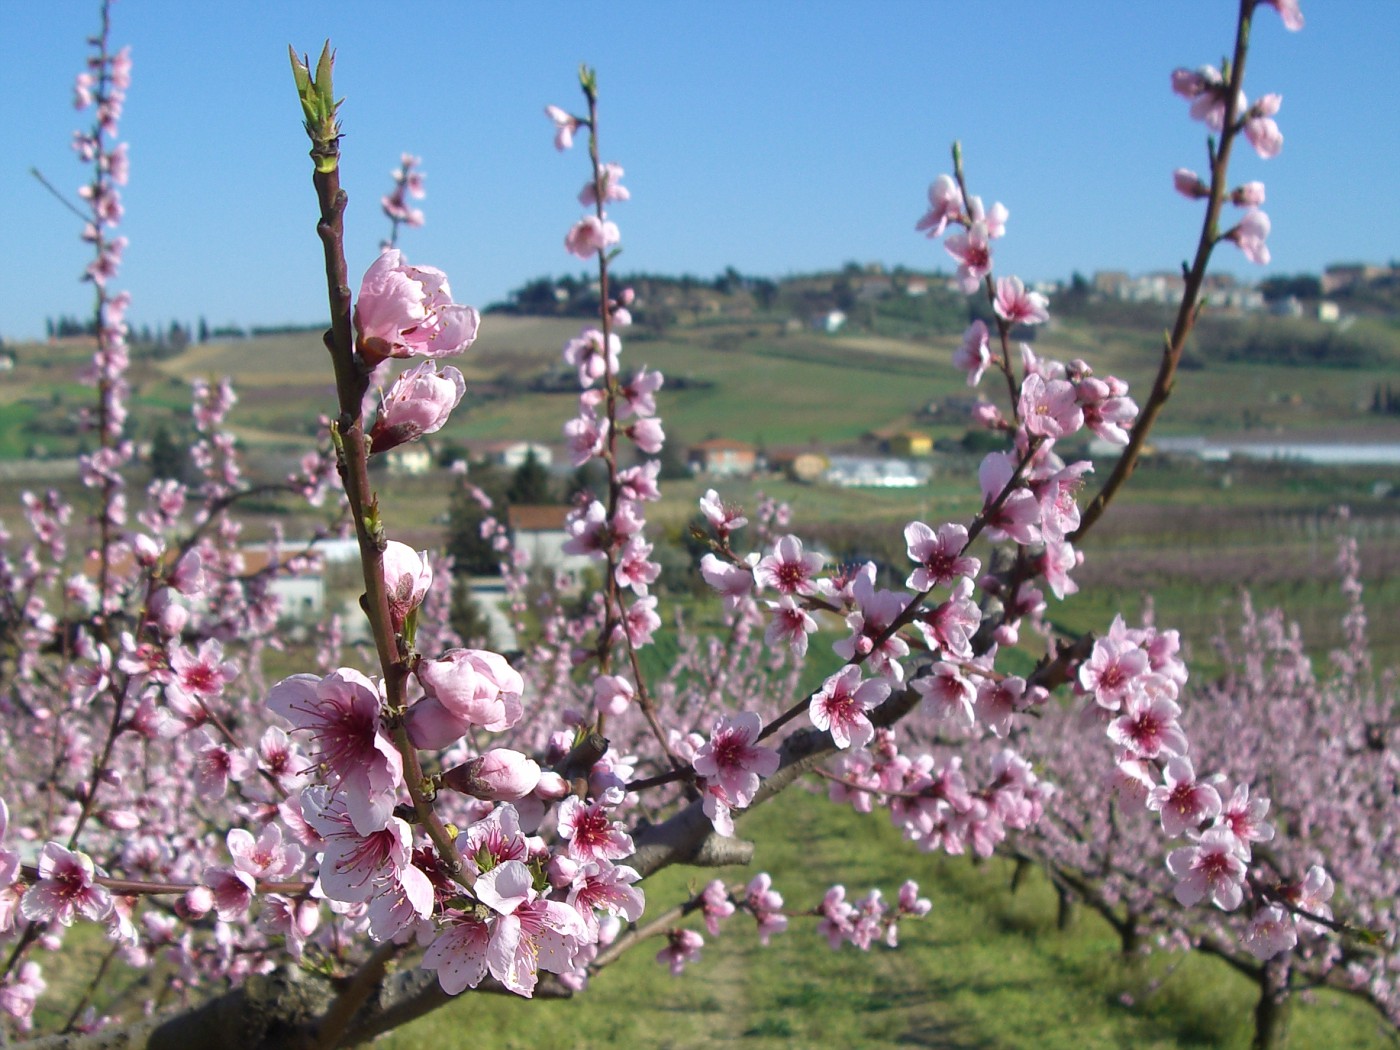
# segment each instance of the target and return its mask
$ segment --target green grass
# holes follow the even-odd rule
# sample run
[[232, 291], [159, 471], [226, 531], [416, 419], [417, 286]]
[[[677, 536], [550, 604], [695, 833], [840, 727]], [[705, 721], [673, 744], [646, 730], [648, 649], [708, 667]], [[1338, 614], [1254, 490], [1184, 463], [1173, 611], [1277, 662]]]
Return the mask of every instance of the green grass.
[[[797, 794], [745, 818], [739, 832], [759, 842], [754, 866], [745, 870], [664, 872], [646, 883], [650, 911], [662, 910], [714, 876], [735, 885], [768, 870], [789, 911], [809, 909], [837, 881], [856, 897], [876, 884], [892, 895], [905, 878], [915, 877], [934, 905], [927, 919], [902, 924], [898, 949], [830, 950], [809, 917], [793, 917], [789, 931], [761, 948], [748, 917], [735, 916], [679, 979], [653, 961], [661, 941], [639, 945], [573, 1000], [528, 1002], [471, 994], [388, 1037], [383, 1044], [392, 1049], [454, 1045], [469, 1031], [474, 1044], [496, 1048], [571, 1047], [805, 1047], [1102, 1048], [1247, 1047], [1253, 988], [1215, 959], [1167, 955], [1123, 961], [1113, 933], [1094, 914], [1081, 912], [1068, 932], [1056, 930], [1054, 894], [1042, 879], [1028, 879], [1014, 896], [1008, 891], [1009, 865], [914, 853], [882, 817], [862, 817], [810, 796]], [[1294, 1047], [1386, 1047], [1368, 1010], [1325, 996], [1294, 1011]]]
[[26, 403], [6, 405], [0, 408], [0, 459], [18, 459], [24, 457], [34, 442], [31, 432], [32, 421], [38, 416], [39, 410], [37, 405]]

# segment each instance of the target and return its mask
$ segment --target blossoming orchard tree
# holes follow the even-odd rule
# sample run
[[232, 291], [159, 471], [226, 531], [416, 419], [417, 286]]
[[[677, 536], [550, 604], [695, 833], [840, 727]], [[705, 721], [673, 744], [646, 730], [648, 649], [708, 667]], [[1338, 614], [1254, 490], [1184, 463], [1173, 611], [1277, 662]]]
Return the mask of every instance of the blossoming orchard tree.
[[[1158, 686], [1110, 711], [1099, 701], [1048, 712], [1026, 749], [1059, 788], [1042, 820], [1003, 851], [1043, 865], [1062, 892], [1101, 913], [1119, 933], [1125, 953], [1143, 950], [1155, 940], [1174, 950], [1194, 948], [1220, 958], [1257, 984], [1256, 1046], [1282, 1045], [1291, 993], [1318, 987], [1334, 987], [1371, 1004], [1393, 1026], [1400, 1022], [1394, 940], [1400, 877], [1394, 819], [1400, 772], [1394, 747], [1395, 683], [1372, 675], [1355, 540], [1342, 540], [1338, 570], [1348, 605], [1342, 624], [1345, 646], [1333, 654], [1329, 673], [1316, 674], [1299, 630], [1276, 612], [1260, 616], [1245, 599], [1239, 632], [1218, 642], [1229, 672], [1218, 681], [1183, 691], [1184, 711]], [[1126, 628], [1119, 620], [1109, 632], [1118, 666], [1149, 677], [1152, 645], [1175, 645], [1170, 632]], [[1181, 828], [1183, 820], [1213, 823], [1194, 843], [1162, 855], [1160, 834]], [[1120, 749], [1119, 759], [1089, 747], [1084, 722], [1101, 726]], [[1352, 938], [1334, 938], [1334, 906], [1360, 927]], [[1083, 665], [1080, 678], [1100, 682], [1108, 661]], [[1142, 763], [1166, 755], [1162, 784]], [[1198, 746], [1187, 756], [1183, 724]], [[1181, 908], [1210, 898], [1219, 908]], [[1246, 887], [1256, 906], [1243, 908]]]
[[[602, 158], [596, 76], [583, 68], [581, 111], [548, 106], [559, 150], [586, 136], [585, 214], [564, 236], [565, 250], [598, 266], [600, 316], [562, 351], [579, 376], [578, 413], [563, 426], [573, 465], [599, 467], [607, 484], [571, 510], [569, 550], [596, 558], [602, 583], [583, 609], [547, 608], [524, 653], [509, 659], [451, 637], [441, 562], [396, 540], [395, 507], [381, 503], [370, 482], [371, 459], [441, 428], [466, 388], [448, 359], [469, 349], [482, 321], [435, 268], [412, 264], [395, 245], [400, 226], [420, 224], [421, 170], [406, 154], [384, 205], [392, 234], [354, 289], [343, 245], [340, 134], [330, 51], [291, 64], [308, 134], [331, 317], [325, 336], [338, 399], [326, 408], [326, 450], [278, 485], [319, 504], [331, 490], [359, 545], [371, 649], [347, 665], [334, 620], [304, 672], [269, 683], [261, 659], [276, 640], [269, 578], [310, 558], [306, 545], [275, 544], [271, 569], [248, 571], [239, 553], [239, 503], [270, 488], [246, 478], [224, 421], [235, 399], [230, 382], [195, 386], [196, 482], [128, 489], [126, 294], [116, 290], [127, 151], [117, 132], [131, 61], [110, 47], [106, 8], [76, 100], [95, 120], [77, 136], [98, 330], [83, 480], [91, 494], [91, 543], [70, 544], [75, 509], [54, 493], [26, 495], [24, 535], [0, 535], [0, 628], [6, 761], [0, 775], [0, 928], [8, 939], [0, 1001], [12, 1029], [28, 1032], [47, 980], [81, 948], [96, 966], [76, 987], [69, 971], [54, 1033], [33, 1046], [343, 1046], [361, 1043], [474, 989], [527, 997], [573, 995], [632, 948], [679, 973], [737, 912], [754, 919], [761, 939], [807, 921], [833, 946], [896, 943], [898, 923], [929, 911], [913, 881], [853, 899], [837, 884], [821, 900], [787, 901], [766, 872], [733, 886], [715, 878], [686, 900], [645, 898], [646, 878], [664, 867], [747, 863], [742, 814], [806, 779], [894, 820], [919, 849], [985, 854], [1044, 821], [1049, 799], [1071, 795], [1090, 835], [1112, 825], [1122, 808], [1152, 809], [1174, 847], [1158, 872], [1181, 908], [1214, 907], [1243, 915], [1243, 944], [1260, 959], [1291, 951], [1300, 936], [1343, 954], [1347, 925], [1325, 914], [1328, 850], [1305, 845], [1259, 857], [1257, 844], [1310, 837], [1308, 826], [1270, 829], [1268, 803], [1243, 754], [1192, 750], [1176, 713], [1186, 675], [1172, 631], [1114, 626], [1102, 637], [1059, 638], [1043, 623], [1046, 596], [1073, 593], [1083, 540], [1115, 499], [1169, 395], [1212, 252], [1224, 241], [1267, 260], [1263, 185], [1230, 186], [1228, 161], [1241, 135], [1265, 158], [1280, 151], [1277, 95], [1248, 103], [1242, 89], [1251, 19], [1270, 6], [1295, 30], [1303, 21], [1293, 0], [1241, 0], [1235, 49], [1223, 69], [1177, 70], [1170, 83], [1209, 128], [1205, 175], [1178, 171], [1176, 189], [1204, 205], [1200, 236], [1155, 385], [1139, 409], [1122, 381], [1012, 345], [1012, 329], [1046, 321], [1048, 301], [992, 267], [1010, 212], [973, 193], [957, 146], [917, 228], [944, 242], [965, 293], [988, 299], [995, 321], [970, 327], [954, 362], [975, 386], [988, 377], [1005, 399], [976, 418], [1008, 443], [980, 467], [981, 509], [969, 520], [907, 523], [909, 574], [902, 588], [881, 588], [873, 565], [835, 568], [803, 544], [779, 505], [743, 509], [707, 493], [702, 574], [726, 612], [724, 632], [686, 636], [664, 676], [647, 676], [641, 656], [663, 621], [646, 509], [658, 499], [661, 374], [622, 364], [631, 292], [612, 281], [624, 169]], [[1063, 705], [1065, 686], [1098, 714], [1075, 727], [1137, 789], [1110, 799], [1099, 784], [1045, 778], [1022, 748]], [[1066, 438], [1086, 430], [1124, 446], [1115, 468], [1083, 509], [1077, 499], [1095, 468], [1057, 455]], [[845, 664], [808, 696], [795, 683], [819, 620], [846, 626], [834, 650]], [[1028, 630], [1049, 639], [1044, 658], [1025, 676], [1006, 671], [1001, 654]], [[92, 1002], [117, 960], [143, 976], [101, 1017]], [[507, 580], [522, 593], [528, 564], [498, 535]], [[1239, 787], [1226, 803], [1213, 783], [1226, 772]]]

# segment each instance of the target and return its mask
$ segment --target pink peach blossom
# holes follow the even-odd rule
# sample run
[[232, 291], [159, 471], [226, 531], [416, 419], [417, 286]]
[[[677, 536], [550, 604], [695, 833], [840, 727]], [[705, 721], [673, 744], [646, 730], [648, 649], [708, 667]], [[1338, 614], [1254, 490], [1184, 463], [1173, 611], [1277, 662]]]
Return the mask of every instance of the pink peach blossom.
[[802, 541], [795, 536], [789, 535], [779, 539], [770, 554], [761, 559], [753, 569], [754, 578], [759, 587], [770, 587], [785, 595], [798, 595], [809, 596], [816, 593], [815, 576], [820, 572], [825, 560], [819, 552], [804, 553]]
[[617, 787], [604, 792], [602, 798], [590, 803], [584, 803], [574, 796], [568, 796], [559, 804], [559, 836], [567, 841], [567, 849], [569, 857], [582, 862], [611, 862], [630, 856], [635, 850], [631, 836], [627, 834], [621, 823], [610, 819], [608, 812], [622, 802], [625, 793]]
[[680, 976], [687, 964], [698, 961], [704, 942], [703, 937], [697, 932], [685, 929], [674, 929], [669, 932], [667, 945], [656, 956], [656, 962], [667, 965], [674, 976]]
[[[630, 191], [619, 183], [624, 174], [623, 168], [614, 162], [600, 165], [598, 180], [601, 184], [603, 193], [602, 198], [603, 203], [614, 201], [622, 201], [630, 199]], [[578, 198], [583, 206], [592, 206], [599, 202], [597, 184], [591, 181], [584, 186]]]
[[821, 689], [813, 696], [809, 706], [809, 717], [816, 728], [830, 731], [834, 743], [841, 749], [864, 747], [874, 736], [874, 728], [866, 714], [889, 696], [891, 689], [889, 682], [879, 678], [863, 680], [859, 666], [850, 665], [826, 679]]
[[342, 668], [323, 678], [308, 674], [294, 675], [274, 685], [267, 698], [268, 707], [312, 735], [312, 760], [324, 769], [330, 784], [343, 787], [346, 807], [357, 829], [366, 834], [382, 827], [396, 801], [395, 792], [403, 777], [402, 758], [382, 728], [380, 718], [381, 697], [379, 687], [360, 672], [350, 668]]
[[1048, 301], [1044, 295], [1033, 291], [1027, 291], [1019, 277], [1013, 276], [997, 279], [994, 309], [998, 316], [1010, 324], [1032, 325], [1044, 323], [1049, 318]]
[[991, 270], [991, 254], [987, 225], [982, 222], [975, 222], [964, 232], [949, 237], [944, 243], [945, 250], [959, 263], [956, 275], [957, 284], [965, 294], [972, 294]]
[[20, 910], [31, 922], [56, 921], [69, 927], [79, 915], [93, 921], [103, 920], [112, 910], [112, 900], [107, 890], [95, 883], [96, 870], [90, 857], [84, 853], [70, 850], [53, 841], [45, 844], [39, 855], [38, 878], [21, 897]]
[[952, 177], [946, 174], [940, 174], [930, 186], [928, 192], [930, 206], [929, 210], [919, 221], [916, 226], [916, 230], [925, 231], [931, 239], [942, 235], [949, 222], [959, 218], [963, 210], [963, 197], [961, 191]]
[[1209, 896], [1216, 905], [1228, 911], [1238, 907], [1242, 900], [1246, 868], [1244, 863], [1234, 851], [1232, 842], [1222, 829], [1211, 829], [1202, 834], [1195, 845], [1171, 851], [1167, 860], [1168, 868], [1178, 880], [1173, 894], [1182, 905], [1190, 906]]
[[1297, 934], [1295, 925], [1287, 911], [1278, 905], [1272, 903], [1256, 912], [1242, 936], [1242, 944], [1261, 962], [1294, 948], [1297, 944]]
[[441, 429], [465, 394], [465, 381], [460, 371], [450, 366], [438, 373], [435, 361], [425, 361], [401, 374], [387, 392], [370, 434], [372, 451], [377, 454]]
[[475, 339], [480, 320], [476, 309], [453, 302], [446, 275], [434, 268], [409, 266], [400, 250], [386, 249], [364, 275], [354, 312], [358, 349], [371, 366], [388, 357], [420, 356], [434, 358], [463, 352]]
[[693, 764], [696, 772], [702, 776], [715, 779], [726, 794], [731, 805], [738, 807], [748, 806], [758, 789], [761, 778], [770, 776], [778, 770], [779, 756], [776, 751], [756, 742], [762, 726], [759, 716], [751, 711], [721, 717], [717, 722], [710, 738], [696, 754]]
[[541, 897], [535, 889], [529, 869], [522, 862], [511, 860], [483, 873], [476, 881], [474, 891], [479, 900], [496, 914], [490, 922], [490, 938], [486, 953], [486, 961], [491, 974], [511, 991], [528, 998], [532, 996], [539, 969], [561, 973], [573, 968], [573, 957], [582, 942], [587, 940], [588, 930], [576, 909], [567, 904]]
[[557, 150], [564, 151], [572, 147], [574, 132], [580, 127], [582, 122], [559, 107], [548, 104], [545, 108], [546, 116], [554, 123], [556, 130], [554, 143]]
[[[1178, 755], [1169, 759], [1164, 772], [1165, 784], [1152, 789], [1146, 802], [1147, 809], [1160, 812], [1163, 831], [1170, 836], [1176, 836], [1195, 829], [1204, 822], [1215, 818], [1221, 811], [1221, 800], [1214, 784], [1223, 778], [1219, 775], [1197, 780], [1190, 758]], [[1233, 846], [1233, 837], [1223, 829], [1216, 829], [1205, 834], [1213, 836], [1212, 843], [1224, 842], [1228, 846]]]
[[606, 250], [620, 240], [620, 233], [615, 223], [592, 216], [586, 216], [571, 228], [565, 239], [565, 247], [568, 252], [581, 258], [588, 259]]
[[988, 329], [984, 321], [976, 320], [968, 328], [959, 347], [955, 352], [953, 360], [954, 366], [966, 372], [968, 376], [967, 382], [969, 386], [977, 386], [991, 360]]
[[966, 556], [962, 553], [968, 542], [968, 533], [964, 526], [954, 523], [940, 525], [936, 534], [932, 528], [922, 522], [915, 521], [907, 525], [904, 530], [908, 557], [918, 566], [907, 578], [905, 586], [915, 591], [928, 591], [937, 586], [948, 586], [961, 577], [975, 577], [980, 571], [981, 563], [978, 558]]

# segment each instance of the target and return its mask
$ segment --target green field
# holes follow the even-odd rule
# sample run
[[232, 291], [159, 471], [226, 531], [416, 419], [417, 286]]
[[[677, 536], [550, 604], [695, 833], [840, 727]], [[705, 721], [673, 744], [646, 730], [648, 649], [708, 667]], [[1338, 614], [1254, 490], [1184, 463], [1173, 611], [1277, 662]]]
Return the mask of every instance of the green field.
[[[949, 366], [957, 336], [895, 338], [858, 332], [834, 336], [786, 331], [780, 322], [716, 320], [672, 329], [661, 339], [636, 337], [627, 340], [625, 368], [646, 366], [663, 370], [672, 384], [662, 392], [660, 410], [672, 440], [687, 443], [718, 435], [767, 445], [852, 442], [871, 429], [915, 425], [938, 436], [961, 436], [968, 424], [961, 412], [920, 414], [928, 405], [969, 394], [960, 374]], [[1162, 434], [1325, 433], [1337, 438], [1395, 440], [1400, 421], [1367, 413], [1374, 390], [1400, 374], [1400, 335], [1393, 326], [1362, 320], [1386, 354], [1363, 368], [1321, 368], [1212, 359], [1208, 344], [1193, 348], [1204, 367], [1181, 372], [1173, 400], [1159, 427]], [[333, 406], [328, 358], [316, 332], [194, 345], [172, 359], [138, 361], [132, 376], [136, 405], [177, 418], [187, 413], [187, 383], [194, 377], [235, 376], [241, 400], [232, 422], [252, 445], [302, 444], [311, 439], [307, 423]], [[490, 315], [484, 319], [479, 340], [455, 363], [467, 377], [471, 409], [455, 418], [439, 440], [511, 438], [557, 441], [560, 426], [575, 410], [575, 394], [511, 394], [542, 374], [559, 369], [559, 348], [581, 328], [579, 320]], [[1086, 359], [1099, 374], [1117, 374], [1130, 381], [1141, 398], [1161, 354], [1158, 330], [1070, 317], [1047, 328], [1035, 345], [1040, 355]], [[22, 455], [25, 447], [11, 436], [26, 419], [10, 407], [49, 401], [61, 415], [92, 395], [70, 382], [84, 349], [76, 340], [61, 347], [17, 346], [18, 369], [0, 391], [0, 459]], [[983, 386], [993, 397], [1000, 390], [988, 380]]]
[[[797, 797], [750, 815], [738, 829], [759, 844], [752, 869], [664, 872], [645, 883], [650, 912], [677, 903], [715, 876], [734, 886], [768, 870], [790, 913], [812, 908], [832, 883], [844, 883], [849, 900], [879, 885], [889, 898], [905, 878], [915, 878], [934, 906], [927, 918], [902, 924], [897, 950], [878, 945], [864, 955], [848, 944], [834, 953], [815, 931], [815, 919], [795, 916], [767, 948], [759, 946], [751, 917], [736, 914], [706, 946], [701, 959], [678, 978], [653, 960], [662, 942], [639, 945], [574, 1000], [527, 1003], [507, 997], [470, 994], [390, 1036], [381, 1044], [394, 1049], [457, 1045], [468, 1031], [473, 1044], [495, 1048], [665, 1048], [910, 1047], [1069, 1050], [1131, 1046], [1151, 1050], [1197, 1047], [1244, 1048], [1250, 1044], [1253, 987], [1211, 958], [1164, 954], [1124, 960], [1112, 931], [1093, 914], [1080, 911], [1068, 932], [1057, 930], [1055, 895], [1041, 878], [1029, 878], [1014, 895], [1009, 892], [1009, 864], [918, 854], [902, 842], [884, 817], [862, 817], [813, 797]], [[1325, 994], [1295, 1010], [1293, 1036], [1295, 1048], [1364, 1048], [1392, 1046], [1366, 1008]], [[704, 929], [694, 916], [683, 925]]]

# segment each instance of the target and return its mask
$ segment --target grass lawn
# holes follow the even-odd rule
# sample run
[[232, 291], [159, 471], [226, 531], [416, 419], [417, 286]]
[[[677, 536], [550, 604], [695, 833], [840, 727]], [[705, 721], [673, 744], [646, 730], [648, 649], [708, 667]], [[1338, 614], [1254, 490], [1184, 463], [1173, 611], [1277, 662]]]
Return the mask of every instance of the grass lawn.
[[[934, 905], [929, 917], [901, 926], [899, 947], [831, 951], [809, 917], [793, 917], [788, 932], [759, 947], [751, 918], [736, 914], [706, 946], [701, 959], [677, 979], [653, 959], [662, 941], [639, 945], [574, 1000], [532, 1002], [472, 994], [393, 1034], [382, 1044], [395, 1050], [464, 1043], [491, 1048], [580, 1047], [700, 1048], [736, 1045], [762, 1050], [791, 1047], [1100, 1048], [1248, 1047], [1251, 1034], [1252, 987], [1215, 959], [1163, 955], [1124, 962], [1112, 931], [1095, 916], [1081, 910], [1067, 933], [1056, 930], [1054, 894], [1041, 878], [1028, 879], [1014, 896], [1008, 891], [1009, 864], [918, 854], [903, 843], [884, 817], [862, 817], [812, 796], [793, 794], [743, 820], [739, 832], [758, 841], [758, 854], [751, 869], [667, 871], [646, 882], [650, 910], [661, 911], [716, 876], [734, 886], [768, 870], [791, 912], [814, 906], [831, 883], [842, 882], [852, 898], [877, 885], [891, 896], [905, 878], [914, 877]], [[1294, 1011], [1294, 1047], [1391, 1047], [1368, 1010], [1325, 995]], [[684, 924], [702, 930], [694, 916]]]

